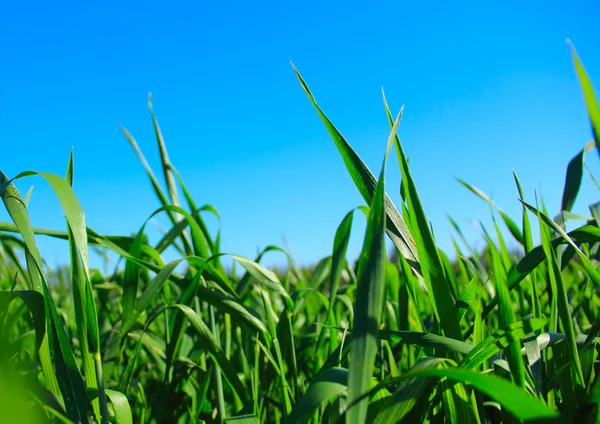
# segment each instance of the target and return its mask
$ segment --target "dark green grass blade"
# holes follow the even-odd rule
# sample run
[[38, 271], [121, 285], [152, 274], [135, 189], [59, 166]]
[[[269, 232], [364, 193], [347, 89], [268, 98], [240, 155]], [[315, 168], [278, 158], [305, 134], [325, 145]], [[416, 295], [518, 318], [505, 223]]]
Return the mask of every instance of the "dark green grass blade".
[[347, 391], [348, 370], [343, 368], [331, 368], [324, 371], [312, 381], [306, 392], [295, 405], [290, 415], [285, 419], [284, 424], [294, 424], [305, 423], [313, 415], [317, 408], [335, 396], [339, 395]]
[[[438, 324], [444, 336], [462, 340], [462, 335], [459, 324], [454, 301], [451, 291], [430, 225], [420, 200], [416, 186], [409, 169], [408, 162], [398, 136], [394, 135], [394, 143], [401, 171], [403, 185], [411, 217], [415, 225], [413, 236], [416, 243], [423, 277], [427, 286], [429, 298]], [[384, 96], [385, 107], [389, 120], [391, 116]]]
[[[312, 104], [315, 108], [341, 154], [345, 164], [353, 180], [361, 195], [367, 204], [371, 204], [372, 198], [376, 188], [377, 181], [372, 173], [320, 108], [306, 83], [296, 68], [294, 66], [294, 70], [304, 90]], [[420, 274], [416, 249], [409, 230], [397, 209], [389, 197], [385, 195], [386, 228], [389, 236], [402, 255], [407, 259], [415, 271]]]
[[[429, 397], [428, 394], [431, 390], [433, 383], [433, 378], [419, 378], [405, 379], [400, 377], [393, 379], [400, 383], [388, 403], [380, 414], [375, 419], [374, 424], [398, 423], [407, 417], [410, 413], [414, 413], [417, 405], [426, 408], [428, 405], [422, 403], [419, 405], [420, 401]], [[437, 368], [448, 359], [430, 357], [421, 359], [412, 367], [411, 371], [416, 373], [420, 371], [432, 368]]]
[[[573, 373], [575, 386], [585, 387], [585, 383], [576, 342], [576, 336], [572, 318], [568, 295], [558, 262], [556, 252], [552, 247], [550, 241], [550, 235], [547, 226], [544, 225], [540, 216], [540, 222], [543, 247], [549, 264], [548, 269], [550, 278], [553, 282], [556, 288], [557, 307], [559, 317], [562, 323], [562, 327], [567, 337], [569, 359]], [[573, 392], [577, 391], [579, 387], [570, 387]]]
[[386, 218], [384, 206], [385, 180], [385, 169], [390, 147], [396, 135], [402, 112], [401, 110], [395, 121], [389, 137], [381, 169], [380, 177], [370, 207], [365, 238], [358, 265], [358, 285], [355, 298], [354, 309], [353, 339], [349, 364], [348, 387], [348, 399], [351, 404], [362, 399], [347, 411], [346, 418], [348, 423], [361, 424], [366, 421], [369, 398], [361, 398], [370, 388], [378, 346], [378, 332], [381, 320], [383, 306], [385, 286], [385, 270], [386, 256], [384, 235]]
[[248, 391], [238, 377], [236, 370], [232, 364], [227, 358], [220, 345], [211, 331], [197, 313], [192, 309], [184, 305], [177, 304], [175, 305], [170, 305], [162, 309], [152, 316], [148, 321], [146, 328], [158, 315], [166, 310], [175, 308], [180, 310], [194, 329], [211, 356], [217, 364], [230, 384], [232, 388], [243, 403], [249, 402], [248, 395]]
[[561, 211], [571, 211], [577, 197], [582, 182], [584, 163], [584, 154], [595, 146], [595, 142], [593, 141], [585, 146], [569, 163], [566, 173], [565, 182], [561, 204]]
[[551, 410], [541, 401], [524, 393], [519, 387], [512, 384], [501, 378], [491, 374], [480, 374], [469, 370], [453, 368], [443, 369], [429, 369], [410, 372], [398, 378], [400, 380], [431, 377], [440, 379], [444, 378], [465, 384], [469, 384], [474, 389], [499, 403], [502, 407], [516, 418], [523, 421], [532, 420], [552, 419], [558, 417], [557, 413]]
[[[327, 325], [333, 326], [335, 324], [334, 315], [334, 307], [342, 272], [346, 263], [346, 257], [354, 215], [354, 210], [346, 215], [339, 226], [334, 237], [333, 253], [331, 259], [330, 288], [330, 298], [325, 323]], [[324, 326], [320, 332], [315, 347], [315, 353], [320, 352], [325, 339], [326, 329]], [[331, 339], [329, 354], [333, 352], [333, 336]]]
[[571, 46], [570, 44], [572, 57], [576, 71], [583, 93], [588, 113], [592, 128], [592, 130], [598, 153], [600, 154], [600, 108], [597, 101], [592, 84], [572, 44]]
[[[126, 262], [123, 277], [122, 315], [122, 323], [129, 322], [132, 318], [134, 308], [138, 290], [138, 284], [141, 274], [141, 266], [135, 261], [126, 258]], [[142, 246], [144, 239], [146, 238], [142, 230], [136, 236], [129, 252], [132, 257], [141, 258]]]
[[[35, 290], [41, 293], [45, 296], [44, 287], [45, 282], [44, 276], [41, 272], [42, 268], [42, 260], [37, 246], [32, 228], [31, 222], [24, 203], [17, 189], [8, 179], [4, 173], [0, 170], [0, 194], [7, 210], [16, 227], [16, 231], [20, 233], [26, 246], [26, 254], [27, 270], [32, 287], [27, 287]], [[60, 390], [55, 372], [53, 368], [51, 354], [49, 346], [49, 338], [45, 336], [39, 351], [40, 359], [47, 387], [55, 396], [60, 397]], [[46, 310], [47, 327], [51, 324], [50, 315]]]
[[45, 284], [42, 287], [44, 292], [45, 302], [45, 307], [47, 311], [47, 316], [49, 321], [47, 326], [50, 351], [52, 355], [53, 362], [59, 387], [63, 396], [68, 417], [75, 422], [89, 423], [93, 423], [94, 412], [90, 400], [87, 396], [85, 384], [77, 366], [74, 354], [72, 350], [67, 336], [61, 323], [58, 313]]
[[[14, 298], [20, 298], [25, 303], [31, 314], [33, 319], [36, 337], [36, 346], [39, 351], [44, 339], [46, 323], [44, 300], [42, 293], [32, 290], [20, 290], [15, 291], [0, 291], [0, 305], [2, 305], [6, 310]], [[0, 335], [2, 331], [2, 323], [0, 320]], [[0, 317], [2, 317], [2, 312], [0, 309]]]
[[463, 354], [467, 354], [472, 351], [474, 347], [472, 344], [454, 339], [437, 335], [432, 333], [426, 333], [409, 331], [380, 330], [379, 335], [380, 339], [398, 343], [399, 342], [411, 345], [436, 349]]

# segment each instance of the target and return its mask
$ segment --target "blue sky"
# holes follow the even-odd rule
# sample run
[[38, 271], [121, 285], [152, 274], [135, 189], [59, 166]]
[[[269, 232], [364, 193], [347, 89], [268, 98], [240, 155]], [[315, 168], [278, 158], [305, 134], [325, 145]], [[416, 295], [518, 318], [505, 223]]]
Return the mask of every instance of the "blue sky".
[[[75, 152], [75, 188], [90, 227], [103, 234], [129, 234], [136, 231], [158, 204], [140, 163], [118, 128], [122, 123], [134, 136], [156, 170], [159, 162], [146, 103], [147, 92], [153, 92], [154, 106], [173, 161], [199, 205], [209, 203], [221, 213], [223, 251], [250, 256], [269, 244], [282, 245], [285, 236], [300, 264], [311, 264], [330, 253], [335, 230], [348, 211], [363, 203], [325, 129], [306, 98], [292, 70], [290, 60], [299, 68], [323, 109], [376, 174], [384, 151], [388, 130], [381, 98], [382, 86], [394, 111], [406, 105], [400, 132], [424, 204], [442, 248], [451, 248], [447, 212], [457, 220], [474, 244], [483, 237], [473, 220], [490, 223], [488, 207], [455, 182], [458, 176], [486, 191], [508, 214], [520, 220], [520, 209], [511, 171], [517, 171], [529, 199], [541, 191], [551, 213], [558, 212], [567, 163], [591, 137], [585, 108], [565, 39], [572, 39], [593, 81], [600, 85], [598, 2], [504, 2], [492, 5], [480, 2], [445, 3], [389, 2], [115, 2], [3, 2], [0, 8], [0, 145], [2, 149], [0, 168], [10, 177], [29, 169], [63, 174], [71, 147]], [[33, 184], [30, 212], [35, 226], [63, 229], [64, 221], [59, 205], [41, 179], [33, 177], [17, 184], [24, 193]], [[42, 252], [52, 265], [68, 258], [65, 244], [40, 238]], [[575, 211], [587, 215], [587, 205], [598, 200], [598, 192], [586, 176]], [[388, 194], [397, 202], [400, 192], [396, 159], [389, 162]], [[358, 255], [364, 231], [364, 218], [357, 215], [349, 257]], [[598, 174], [596, 153], [587, 155], [588, 165]], [[2, 210], [0, 220], [9, 220]]]

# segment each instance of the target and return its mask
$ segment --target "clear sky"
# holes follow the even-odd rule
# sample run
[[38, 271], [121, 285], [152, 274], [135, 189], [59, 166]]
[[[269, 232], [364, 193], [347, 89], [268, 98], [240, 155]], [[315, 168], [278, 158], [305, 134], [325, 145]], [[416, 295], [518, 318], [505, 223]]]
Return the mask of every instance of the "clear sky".
[[[565, 39], [571, 39], [595, 85], [600, 88], [600, 7], [597, 1], [491, 2], [287, 2], [117, 1], [89, 2], [3, 1], [0, 6], [0, 168], [10, 177], [29, 169], [63, 174], [71, 147], [75, 153], [75, 188], [90, 227], [103, 234], [129, 234], [136, 231], [158, 204], [142, 167], [118, 127], [121, 123], [133, 134], [157, 172], [159, 161], [146, 103], [147, 92], [153, 92], [154, 106], [173, 161], [199, 205], [211, 203], [221, 214], [223, 251], [250, 256], [269, 244], [284, 246], [285, 236], [300, 264], [310, 264], [331, 253], [334, 232], [346, 213], [363, 202], [346, 171], [337, 150], [303, 92], [291, 68], [290, 59], [305, 77], [317, 101], [376, 174], [385, 148], [388, 128], [381, 99], [382, 86], [394, 111], [406, 105], [400, 132], [420, 193], [440, 246], [450, 249], [450, 231], [446, 212], [457, 220], [473, 243], [482, 239], [477, 220], [490, 224], [488, 207], [456, 182], [458, 176], [486, 191], [508, 213], [520, 221], [520, 209], [511, 171], [519, 174], [529, 201], [541, 191], [552, 214], [558, 213], [566, 165], [591, 137], [584, 104]], [[17, 185], [24, 193], [34, 184], [30, 207], [34, 226], [65, 228], [61, 209], [41, 178], [28, 178]], [[53, 264], [67, 259], [66, 244], [39, 239], [43, 255]], [[587, 205], [598, 200], [598, 193], [587, 176], [575, 211], [587, 215]], [[349, 256], [358, 255], [364, 231], [364, 218], [357, 214]], [[389, 164], [388, 194], [399, 201], [398, 166], [393, 156]], [[591, 169], [600, 177], [597, 154], [586, 156]], [[9, 219], [2, 210], [0, 220]]]

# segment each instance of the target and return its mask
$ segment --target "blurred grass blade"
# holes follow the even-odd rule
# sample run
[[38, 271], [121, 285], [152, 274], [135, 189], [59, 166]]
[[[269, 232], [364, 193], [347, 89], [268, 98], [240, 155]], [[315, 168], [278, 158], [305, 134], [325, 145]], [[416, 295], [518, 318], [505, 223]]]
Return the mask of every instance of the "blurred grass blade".
[[[106, 394], [110, 400], [114, 413], [114, 424], [133, 424], [132, 412], [127, 397], [119, 391], [107, 389]], [[92, 400], [98, 396], [98, 390], [88, 388], [88, 393]]]
[[[0, 304], [7, 310], [13, 299], [20, 298], [27, 306], [32, 316], [34, 323], [36, 339], [36, 348], [39, 350], [44, 339], [46, 327], [46, 319], [44, 302], [44, 298], [42, 294], [33, 290], [20, 290], [15, 291], [0, 291]], [[3, 323], [0, 319], [0, 335], [2, 332]], [[0, 310], [0, 317], [2, 317], [2, 310]]]
[[579, 58], [573, 45], [569, 41], [572, 57], [577, 75], [582, 89], [588, 113], [592, 128], [592, 130], [598, 153], [600, 154], [600, 108], [597, 101], [592, 84]]
[[561, 204], [561, 211], [571, 211], [576, 199], [582, 182], [584, 162], [584, 154], [595, 146], [595, 142], [591, 140], [569, 163], [566, 173], [565, 182]]
[[225, 419], [224, 422], [226, 424], [260, 424], [260, 422], [258, 418], [254, 415], [244, 415], [242, 416], [230, 417]]
[[[27, 270], [32, 287], [27, 287], [43, 294], [46, 304], [49, 300], [46, 298], [45, 283], [45, 278], [41, 271], [42, 269], [42, 260], [35, 239], [30, 219], [22, 199], [17, 189], [1, 170], [0, 173], [0, 194], [7, 210], [16, 227], [16, 229], [21, 235], [26, 247], [26, 254]], [[40, 360], [42, 368], [48, 389], [56, 396], [60, 397], [60, 388], [58, 383], [56, 374], [53, 368], [48, 335], [46, 335], [39, 350]], [[52, 325], [51, 319], [48, 311], [46, 311], [46, 328]]]

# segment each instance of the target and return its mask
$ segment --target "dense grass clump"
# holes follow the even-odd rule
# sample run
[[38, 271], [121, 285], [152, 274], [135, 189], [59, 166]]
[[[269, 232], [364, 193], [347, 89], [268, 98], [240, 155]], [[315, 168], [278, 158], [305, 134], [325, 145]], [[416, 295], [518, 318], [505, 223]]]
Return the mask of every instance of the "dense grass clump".
[[[585, 152], [600, 146], [597, 136], [568, 165], [561, 210], [554, 219], [534, 200], [525, 198], [515, 174], [516, 191], [523, 204], [522, 216], [514, 221], [474, 186], [460, 182], [490, 205], [494, 220], [483, 251], [462, 251], [455, 242], [454, 262], [437, 246], [397, 133], [402, 111], [394, 118], [384, 100], [391, 130], [377, 179], [322, 111], [299, 73], [301, 85], [330, 133], [365, 204], [343, 217], [333, 240], [331, 254], [311, 269], [298, 269], [291, 260], [285, 269], [276, 272], [259, 265], [266, 253], [283, 250], [271, 246], [252, 259], [221, 251], [219, 233], [211, 234], [204, 222], [206, 214], [217, 214], [211, 206], [198, 207], [171, 163], [157, 122], [150, 108], [162, 164], [163, 188], [131, 134], [122, 129], [146, 170], [161, 206], [148, 216], [165, 215], [172, 225], [155, 245], [148, 242], [144, 223], [132, 237], [102, 236], [86, 226], [83, 212], [72, 189], [74, 163], [71, 155], [65, 176], [27, 171], [10, 180], [0, 171], [0, 194], [13, 222], [0, 224], [0, 422], [171, 423], [217, 422], [234, 423], [435, 423], [598, 422], [600, 391], [598, 375], [600, 206], [590, 205], [591, 218], [581, 227], [565, 231], [583, 174]], [[65, 232], [33, 228], [24, 199], [11, 181], [35, 175], [44, 179], [56, 193], [67, 219]], [[69, 267], [48, 272], [35, 242], [38, 234], [65, 239], [70, 251]], [[367, 230], [357, 264], [347, 262], [347, 247], [356, 212], [366, 214]], [[573, 50], [573, 56], [595, 134], [600, 134], [600, 110], [586, 74]], [[401, 172], [401, 201], [397, 208], [386, 193], [385, 172], [393, 149]], [[109, 275], [88, 267], [89, 246], [116, 253], [121, 259]], [[223, 256], [230, 257], [243, 273], [224, 269]], [[177, 250], [180, 258], [164, 263], [165, 250]], [[387, 257], [385, 236], [392, 240], [396, 251]], [[540, 227], [540, 242], [534, 243], [532, 226]], [[459, 226], [452, 221], [458, 237], [462, 237]], [[503, 225], [512, 239], [505, 239]]]

